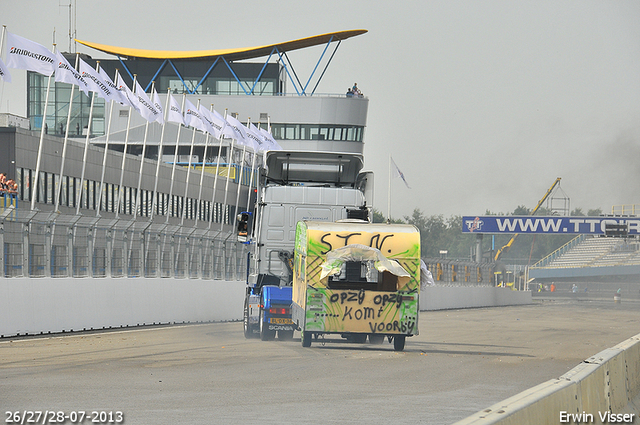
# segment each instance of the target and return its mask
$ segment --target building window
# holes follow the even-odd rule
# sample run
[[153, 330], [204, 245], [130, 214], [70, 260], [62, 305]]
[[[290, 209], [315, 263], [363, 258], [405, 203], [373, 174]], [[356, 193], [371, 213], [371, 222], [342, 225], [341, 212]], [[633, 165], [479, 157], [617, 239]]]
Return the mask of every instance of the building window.
[[297, 124], [272, 124], [271, 127], [274, 138], [278, 140], [320, 140], [339, 141], [362, 142], [363, 138], [363, 127], [359, 126], [323, 125]]

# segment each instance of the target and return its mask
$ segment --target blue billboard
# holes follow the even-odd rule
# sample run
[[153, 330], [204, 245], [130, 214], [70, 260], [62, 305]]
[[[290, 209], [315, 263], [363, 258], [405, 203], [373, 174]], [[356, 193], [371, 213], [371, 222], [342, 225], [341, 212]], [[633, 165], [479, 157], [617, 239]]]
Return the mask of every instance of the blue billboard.
[[607, 234], [606, 230], [616, 225], [624, 227], [629, 236], [640, 235], [640, 218], [634, 217], [591, 217], [523, 216], [463, 216], [462, 233], [495, 234], [512, 234], [516, 233], [527, 234], [580, 234], [603, 235]]

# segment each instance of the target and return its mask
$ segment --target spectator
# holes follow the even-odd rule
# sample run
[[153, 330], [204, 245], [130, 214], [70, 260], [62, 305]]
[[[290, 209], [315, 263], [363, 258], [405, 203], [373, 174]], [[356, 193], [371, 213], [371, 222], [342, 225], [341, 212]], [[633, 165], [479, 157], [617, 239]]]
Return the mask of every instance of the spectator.
[[353, 97], [354, 95], [354, 94], [351, 88], [348, 88], [346, 95], [348, 97]]
[[362, 92], [360, 90], [357, 86], [357, 82], [356, 84], [355, 82], [351, 90], [353, 96], [356, 97], [362, 98], [363, 96]]
[[7, 191], [7, 192], [13, 194], [17, 194], [18, 185], [17, 184], [14, 180], [10, 179], [6, 181]]
[[0, 173], [0, 192], [4, 192], [8, 189], [6, 179], [6, 177], [4, 173]]

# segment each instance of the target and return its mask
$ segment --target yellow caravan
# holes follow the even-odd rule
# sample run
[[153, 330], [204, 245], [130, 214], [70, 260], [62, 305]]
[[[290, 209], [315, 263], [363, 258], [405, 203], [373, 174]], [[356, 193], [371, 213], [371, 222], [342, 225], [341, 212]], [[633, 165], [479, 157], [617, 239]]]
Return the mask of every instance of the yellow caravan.
[[297, 223], [293, 269], [293, 294], [292, 313], [293, 321], [302, 332], [302, 347], [309, 347], [313, 338], [317, 339], [326, 334], [336, 334], [356, 342], [366, 342], [367, 336], [372, 344], [383, 343], [385, 336], [394, 341], [394, 350], [399, 351], [404, 349], [406, 336], [418, 335], [419, 292], [420, 286], [420, 233], [413, 225], [373, 223], [357, 220], [343, 220], [336, 222], [301, 221]]

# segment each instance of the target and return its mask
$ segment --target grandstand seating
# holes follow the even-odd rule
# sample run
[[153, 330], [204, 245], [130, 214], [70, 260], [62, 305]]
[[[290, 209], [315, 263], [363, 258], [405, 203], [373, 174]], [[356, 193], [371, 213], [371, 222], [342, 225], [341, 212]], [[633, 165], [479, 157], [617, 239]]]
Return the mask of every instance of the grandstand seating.
[[586, 237], [562, 253], [562, 248], [555, 253], [549, 256], [546, 260], [542, 260], [532, 267], [557, 268], [605, 267], [610, 266], [636, 265], [640, 264], [640, 244], [634, 239], [611, 238], [595, 237]]

